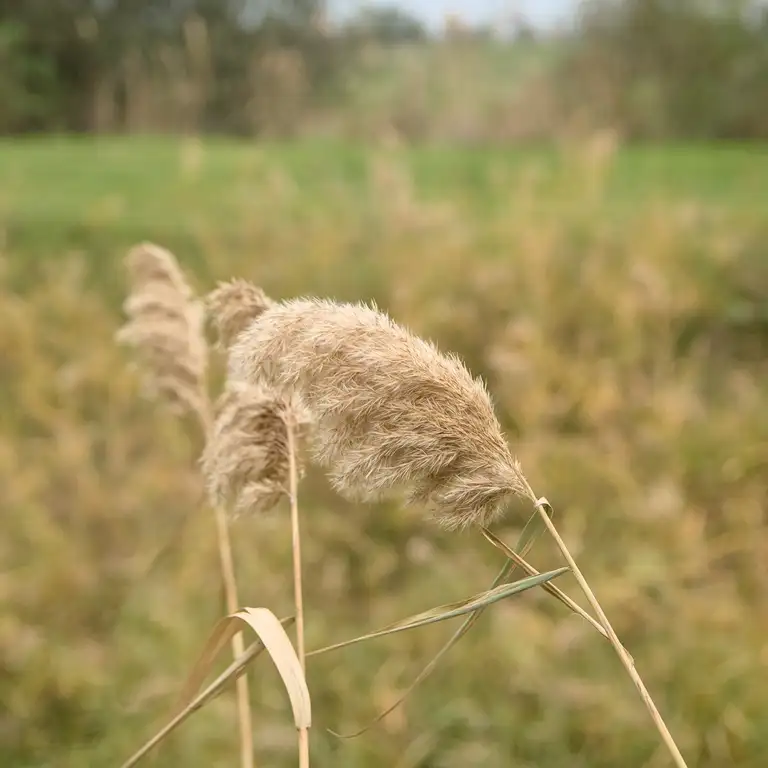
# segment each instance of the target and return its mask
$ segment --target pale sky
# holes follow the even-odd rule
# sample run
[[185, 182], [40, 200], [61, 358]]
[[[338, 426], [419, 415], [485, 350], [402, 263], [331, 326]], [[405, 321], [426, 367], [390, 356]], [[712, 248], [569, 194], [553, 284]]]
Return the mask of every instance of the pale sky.
[[426, 21], [430, 27], [441, 27], [447, 14], [454, 13], [470, 23], [480, 23], [499, 22], [509, 17], [513, 11], [519, 13], [536, 26], [551, 27], [568, 18], [578, 7], [578, 0], [330, 0], [331, 8], [345, 15], [366, 4], [396, 5]]

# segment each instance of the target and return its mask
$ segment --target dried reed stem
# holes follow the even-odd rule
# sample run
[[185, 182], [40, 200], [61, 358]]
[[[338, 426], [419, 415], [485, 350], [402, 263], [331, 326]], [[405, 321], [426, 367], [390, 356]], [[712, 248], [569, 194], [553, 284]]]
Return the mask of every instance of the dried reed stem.
[[[214, 505], [221, 570], [228, 614], [236, 613], [240, 609], [231, 544], [225, 510], [219, 505]], [[241, 765], [245, 768], [254, 768], [254, 746], [247, 677], [245, 673], [236, 680], [236, 691], [241, 753]], [[244, 652], [244, 637], [241, 631], [233, 636], [231, 643], [234, 659], [239, 659]]]
[[[298, 656], [303, 672], [306, 668], [305, 653], [304, 622], [300, 534], [297, 494], [298, 476], [296, 457], [295, 434], [295, 427], [293, 414], [289, 411], [285, 418], [287, 436], [289, 471], [289, 490], [291, 514], [294, 589], [296, 614], [297, 646]], [[309, 739], [308, 728], [302, 726], [299, 730], [299, 754], [300, 768], [309, 768]]]
[[684, 759], [636, 669], [632, 660], [620, 641], [597, 599], [546, 511], [550, 503], [543, 497], [536, 501], [536, 509], [572, 571], [579, 585], [594, 610], [619, 658], [633, 682], [646, 706], [657, 729], [678, 768], [688, 768]]
[[[203, 456], [203, 470], [207, 479], [219, 535], [219, 549], [228, 613], [236, 613], [240, 606], [238, 597], [226, 510], [222, 502], [228, 497], [235, 509], [267, 508], [274, 505], [283, 492], [282, 475], [285, 447], [280, 427], [285, 427], [289, 457], [288, 462], [289, 483], [292, 471], [297, 475], [292, 447], [293, 433], [289, 426], [290, 414], [283, 401], [274, 399], [257, 389], [229, 384], [219, 401], [217, 420], [210, 412], [206, 420], [206, 449]], [[248, 712], [247, 720], [240, 716], [241, 754], [244, 766], [253, 767], [253, 745], [247, 680], [244, 673], [236, 682], [239, 712]], [[244, 653], [243, 633], [239, 632], [231, 638], [235, 660]], [[291, 489], [291, 497], [295, 499], [295, 489]]]
[[[237, 612], [240, 607], [234, 561], [226, 513], [221, 504], [212, 504], [216, 526], [220, 568], [225, 596], [225, 601], [228, 615]], [[246, 672], [236, 679], [236, 696], [240, 742], [241, 768], [254, 768], [254, 746], [248, 681]], [[204, 409], [200, 411], [200, 423], [208, 446], [213, 434], [214, 422], [210, 400], [206, 398]], [[244, 636], [241, 631], [232, 636], [231, 645], [235, 662], [244, 652]]]

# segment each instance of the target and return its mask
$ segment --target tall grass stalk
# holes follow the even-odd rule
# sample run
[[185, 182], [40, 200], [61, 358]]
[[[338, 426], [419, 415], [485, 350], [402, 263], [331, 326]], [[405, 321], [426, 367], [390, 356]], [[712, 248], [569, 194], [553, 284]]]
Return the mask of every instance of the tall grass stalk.
[[[291, 514], [293, 573], [296, 616], [297, 651], [302, 670], [306, 672], [304, 624], [303, 591], [302, 587], [301, 544], [297, 492], [298, 494], [298, 475], [296, 457], [295, 432], [295, 426], [293, 414], [289, 412], [286, 419], [286, 424], [289, 470], [289, 491]], [[301, 726], [299, 730], [299, 752], [300, 768], [309, 768], [309, 735], [307, 727]]]
[[[198, 420], [206, 445], [211, 440], [214, 425], [212, 407], [207, 382], [208, 344], [203, 330], [204, 308], [194, 297], [193, 293], [173, 254], [153, 244], [143, 243], [132, 249], [125, 258], [132, 282], [130, 295], [125, 304], [128, 321], [118, 333], [118, 341], [132, 347], [140, 359], [147, 393], [171, 403], [179, 413], [192, 413]], [[220, 568], [228, 613], [236, 611], [239, 605], [235, 568], [225, 511], [219, 504], [213, 504], [213, 512], [216, 526]], [[254, 768], [254, 749], [247, 678], [243, 676], [237, 680], [237, 706], [242, 768]], [[239, 632], [232, 637], [232, 651], [235, 659], [242, 655], [244, 648], [243, 634]]]
[[538, 500], [505, 441], [486, 388], [456, 357], [447, 356], [373, 307], [312, 299], [298, 299], [268, 306], [240, 335], [230, 350], [230, 375], [303, 399], [315, 419], [314, 457], [327, 468], [337, 489], [351, 498], [373, 499], [405, 490], [410, 501], [425, 503], [445, 527], [485, 526], [501, 514], [505, 505], [515, 496], [531, 500], [579, 582], [609, 639], [638, 690], [678, 768], [687, 768], [684, 760], [638, 674], [588, 584], [548, 516], [551, 509], [545, 499]]
[[[234, 563], [225, 509], [218, 505], [213, 506], [217, 530], [217, 537], [221, 571], [224, 588], [227, 611], [230, 615], [237, 611], [240, 605], [238, 594]], [[241, 765], [245, 768], [254, 768], [254, 746], [247, 676], [244, 674], [236, 680], [236, 689], [238, 716], [238, 724], [240, 735]], [[234, 659], [240, 658], [244, 652], [244, 640], [242, 631], [233, 636], [231, 644]]]

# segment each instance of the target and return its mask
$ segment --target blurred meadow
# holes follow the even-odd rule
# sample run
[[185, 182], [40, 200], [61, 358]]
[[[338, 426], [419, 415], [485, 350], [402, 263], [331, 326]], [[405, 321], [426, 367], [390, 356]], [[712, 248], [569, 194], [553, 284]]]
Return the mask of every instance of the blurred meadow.
[[[162, 723], [214, 623], [225, 613], [214, 527], [204, 499], [198, 464], [201, 446], [192, 427], [141, 396], [139, 380], [114, 340], [127, 290], [122, 257], [137, 242], [152, 241], [172, 250], [201, 295], [231, 276], [250, 279], [276, 299], [312, 294], [347, 301], [372, 300], [413, 331], [460, 355], [488, 384], [508, 439], [535, 491], [553, 503], [556, 522], [635, 662], [691, 768], [761, 768], [768, 763], [768, 145], [766, 112], [734, 137], [718, 125], [747, 125], [744, 110], [726, 103], [741, 121], [713, 120], [711, 134], [698, 135], [666, 111], [672, 131], [650, 136], [634, 112], [585, 126], [580, 111], [570, 132], [549, 115], [550, 133], [528, 137], [443, 132], [455, 104], [495, 126], [492, 100], [508, 98], [502, 77], [471, 102], [467, 80], [452, 81], [444, 68], [449, 44], [498, 73], [501, 44], [453, 31], [453, 38], [378, 43], [347, 54], [363, 62], [323, 106], [284, 112], [276, 129], [258, 122], [250, 133], [157, 125], [94, 127], [7, 119], [0, 143], [0, 574], [0, 763], [17, 768], [98, 768], [118, 765]], [[646, 712], [610, 648], [589, 626], [536, 589], [493, 607], [402, 707], [360, 738], [341, 741], [326, 731], [353, 732], [394, 701], [451, 632], [444, 623], [351, 647], [307, 662], [314, 717], [311, 739], [314, 764], [379, 768], [602, 768], [670, 765]], [[477, 532], [446, 533], [417, 510], [393, 504], [354, 505], [339, 498], [316, 469], [300, 485], [308, 649], [317, 648], [487, 588], [503, 560]], [[241, 603], [292, 614], [291, 543], [287, 504], [267, 514], [232, 523]], [[192, 768], [238, 764], [234, 689], [195, 715], [161, 748], [157, 764]], [[281, 680], [264, 657], [249, 672], [257, 766], [296, 765], [295, 731]], [[414, 62], [445, 90], [444, 111], [413, 137], [395, 119], [406, 106], [425, 109], [412, 95]], [[555, 72], [565, 43], [532, 42], [530, 30], [507, 60], [513, 72]], [[529, 559], [542, 571], [561, 564], [553, 544], [541, 536]], [[0, 3], [0, 28], [14, 42], [27, 19]], [[511, 547], [527, 517], [515, 513], [493, 528]], [[556, 583], [584, 604], [569, 574]], [[368, 98], [382, 93], [374, 129]]]

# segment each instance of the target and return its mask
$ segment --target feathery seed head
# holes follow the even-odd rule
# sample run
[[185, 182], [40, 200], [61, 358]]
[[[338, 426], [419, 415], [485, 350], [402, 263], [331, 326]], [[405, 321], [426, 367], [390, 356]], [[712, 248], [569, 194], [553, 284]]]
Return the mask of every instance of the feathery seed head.
[[485, 386], [472, 376], [457, 357], [442, 355], [433, 344], [418, 338], [372, 307], [312, 299], [299, 299], [272, 305], [240, 335], [230, 351], [230, 377], [301, 397], [314, 418], [313, 449], [316, 461], [329, 468], [334, 486], [347, 497], [367, 500], [405, 490], [410, 500], [425, 503], [445, 527], [456, 528], [493, 521], [513, 495], [531, 497], [530, 490], [503, 437]]
[[174, 292], [186, 298], [191, 298], [193, 293], [173, 254], [161, 247], [154, 244], [145, 242], [133, 247], [126, 256], [125, 262], [135, 289], [150, 284], [165, 284]]
[[298, 399], [276, 396], [263, 388], [229, 381], [227, 387], [217, 403], [214, 426], [202, 458], [203, 472], [212, 503], [226, 505], [235, 517], [243, 513], [266, 511], [275, 506], [289, 488], [288, 428], [291, 424], [295, 434], [300, 437], [307, 422], [307, 415]]
[[220, 282], [217, 288], [206, 297], [207, 307], [217, 329], [219, 346], [225, 349], [229, 348], [241, 332], [273, 304], [262, 289], [247, 281], [238, 279], [227, 282]]
[[143, 374], [145, 393], [151, 398], [162, 397], [178, 410], [205, 413], [205, 379], [208, 351], [203, 329], [204, 313], [202, 304], [193, 299], [193, 293], [171, 252], [151, 244], [142, 244], [132, 249], [126, 258], [126, 263], [131, 279], [131, 292], [123, 307], [129, 321], [117, 332], [117, 341], [134, 349]]

